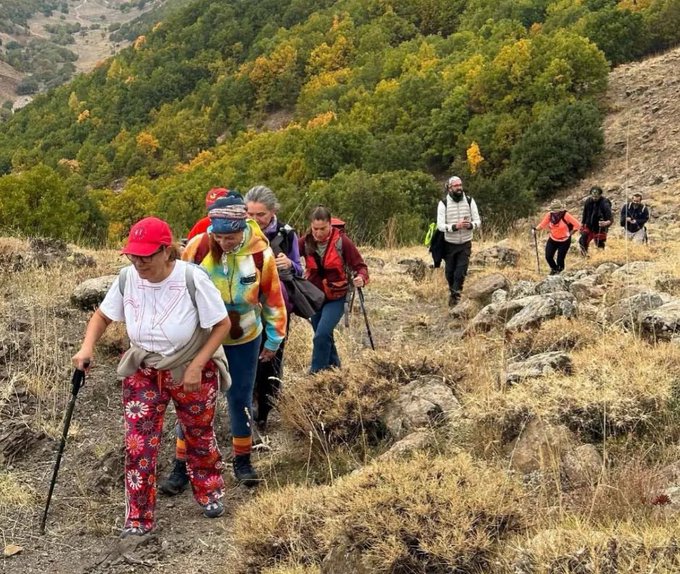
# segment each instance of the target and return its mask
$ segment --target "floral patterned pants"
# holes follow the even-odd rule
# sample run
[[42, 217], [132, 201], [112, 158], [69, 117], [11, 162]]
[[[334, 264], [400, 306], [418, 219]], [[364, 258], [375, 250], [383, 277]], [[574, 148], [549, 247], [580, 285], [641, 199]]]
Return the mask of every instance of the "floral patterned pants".
[[187, 445], [187, 467], [195, 499], [202, 506], [215, 501], [223, 496], [222, 459], [218, 449], [213, 424], [217, 395], [218, 378], [215, 364], [209, 360], [202, 374], [201, 389], [196, 392], [186, 393], [181, 385], [173, 380], [170, 371], [158, 371], [152, 368], [140, 368], [133, 376], [123, 379], [123, 401], [125, 425], [125, 445], [126, 449], [125, 472], [126, 509], [125, 528], [140, 528], [145, 531], [151, 530], [155, 524], [156, 482], [156, 467], [165, 411], [169, 401], [173, 400], [178, 418], [183, 428]]

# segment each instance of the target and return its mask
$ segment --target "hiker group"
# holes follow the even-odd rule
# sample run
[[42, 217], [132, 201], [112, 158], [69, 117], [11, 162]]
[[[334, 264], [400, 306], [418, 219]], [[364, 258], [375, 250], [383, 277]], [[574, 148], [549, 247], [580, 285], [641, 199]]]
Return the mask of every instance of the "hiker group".
[[[157, 488], [167, 495], [179, 494], [189, 483], [205, 517], [214, 518], [224, 514], [223, 460], [214, 429], [218, 392], [222, 391], [227, 399], [232, 440], [232, 464], [235, 480], [247, 486], [255, 486], [260, 479], [252, 463], [253, 431], [265, 433], [269, 414], [281, 390], [285, 345], [293, 313], [310, 321], [314, 332], [310, 374], [341, 366], [333, 332], [345, 310], [346, 297], [355, 288], [360, 293], [369, 280], [368, 269], [358, 249], [326, 207], [316, 206], [309, 215], [309, 229], [301, 238], [276, 216], [280, 206], [273, 191], [264, 186], [255, 186], [244, 196], [224, 188], [211, 188], [206, 197], [207, 216], [196, 223], [183, 250], [176, 243], [168, 223], [152, 216], [133, 224], [123, 251], [131, 264], [120, 272], [88, 324], [80, 350], [72, 357], [75, 368], [82, 371], [91, 364], [95, 345], [112, 321], [124, 321], [130, 343], [116, 370], [122, 381], [125, 430], [125, 475], [126, 515], [121, 537], [143, 535], [154, 529]], [[165, 411], [172, 399], [177, 417], [174, 467], [167, 478], [158, 481], [156, 468]]]
[[[183, 249], [177, 245], [167, 222], [150, 216], [132, 225], [123, 252], [132, 264], [122, 269], [88, 323], [82, 346], [72, 359], [77, 370], [84, 371], [92, 362], [95, 346], [112, 321], [124, 321], [130, 343], [116, 370], [122, 380], [125, 438], [125, 474], [126, 516], [121, 536], [144, 535], [154, 528], [157, 489], [172, 497], [191, 485], [194, 497], [207, 518], [216, 518], [224, 513], [223, 461], [214, 428], [219, 391], [226, 397], [229, 413], [233, 475], [244, 486], [254, 486], [261, 480], [252, 463], [253, 437], [265, 434], [270, 413], [281, 392], [285, 348], [293, 313], [309, 321], [314, 332], [309, 374], [340, 367], [341, 362], [334, 336], [350, 295], [357, 292], [363, 309], [363, 288], [370, 280], [363, 256], [327, 207], [317, 205], [309, 214], [309, 227], [301, 237], [277, 216], [280, 206], [273, 190], [261, 185], [251, 188], [244, 197], [225, 188], [211, 188], [206, 197], [206, 215], [195, 224]], [[482, 227], [477, 202], [464, 191], [461, 177], [449, 177], [427, 240], [435, 269], [444, 261], [449, 306], [458, 306], [469, 266], [474, 231]], [[579, 247], [585, 256], [591, 243], [604, 250], [612, 218], [611, 204], [600, 187], [592, 187], [580, 221], [570, 214], [563, 203], [554, 201], [541, 221], [532, 229], [538, 257], [537, 229], [550, 230], [544, 253], [552, 274], [562, 273], [574, 233], [581, 232]], [[155, 475], [165, 412], [171, 400], [176, 412], [174, 469], [162, 481]], [[649, 212], [638, 193], [621, 210], [620, 223], [628, 240], [644, 243]], [[373, 341], [364, 310], [371, 347]]]
[[[592, 186], [589, 191], [589, 195], [584, 204], [580, 222], [570, 213], [562, 201], [554, 201], [550, 204], [548, 212], [532, 230], [538, 257], [537, 230], [548, 229], [549, 234], [545, 247], [545, 257], [552, 275], [560, 274], [565, 268], [565, 260], [572, 242], [572, 235], [580, 231], [579, 249], [582, 256], [587, 256], [589, 247], [592, 242], [598, 249], [604, 249], [613, 220], [611, 201], [603, 195], [601, 186]], [[625, 239], [638, 243], [647, 243], [646, 225], [649, 219], [649, 210], [642, 202], [642, 194], [634, 193], [629, 201], [622, 206], [620, 214], [620, 224], [623, 229]]]

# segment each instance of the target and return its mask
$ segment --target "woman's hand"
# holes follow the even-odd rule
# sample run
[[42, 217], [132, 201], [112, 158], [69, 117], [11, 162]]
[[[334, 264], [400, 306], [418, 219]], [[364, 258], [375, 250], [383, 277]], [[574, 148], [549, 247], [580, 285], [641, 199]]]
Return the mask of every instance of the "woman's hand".
[[360, 275], [356, 275], [353, 279], [353, 283], [355, 287], [362, 288], [365, 284], [363, 277]]
[[190, 393], [199, 391], [201, 387], [202, 368], [191, 363], [185, 370], [182, 383], [185, 392]]
[[92, 362], [93, 354], [93, 350], [84, 346], [72, 357], [73, 366], [79, 370], [83, 371], [87, 369]]
[[274, 357], [276, 353], [277, 352], [266, 348], [264, 348], [260, 354], [258, 359], [262, 362], [267, 362], [271, 361]]
[[277, 269], [281, 270], [290, 269], [292, 266], [292, 261], [283, 253], [279, 253], [275, 258]]

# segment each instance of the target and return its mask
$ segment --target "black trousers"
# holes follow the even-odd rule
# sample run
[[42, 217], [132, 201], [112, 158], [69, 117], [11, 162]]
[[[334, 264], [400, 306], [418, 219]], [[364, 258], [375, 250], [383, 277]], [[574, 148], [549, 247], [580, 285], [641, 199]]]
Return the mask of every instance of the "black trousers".
[[444, 250], [445, 274], [449, 287], [450, 292], [458, 294], [462, 291], [464, 282], [468, 269], [471, 252], [472, 241], [460, 244], [445, 242]]
[[[565, 266], [565, 259], [572, 242], [571, 237], [564, 241], [556, 241], [549, 236], [545, 248], [545, 258], [552, 271], [560, 272], [564, 270]], [[555, 261], [555, 255], [557, 256]]]
[[[254, 390], [254, 399], [257, 404], [257, 409], [255, 413], [255, 421], [260, 425], [265, 425], [271, 410], [281, 391], [283, 371], [283, 354], [289, 326], [289, 321], [286, 327], [286, 339], [283, 340], [274, 356], [271, 360], [266, 362], [258, 361]], [[260, 351], [261, 352], [266, 341], [266, 333], [263, 329]]]

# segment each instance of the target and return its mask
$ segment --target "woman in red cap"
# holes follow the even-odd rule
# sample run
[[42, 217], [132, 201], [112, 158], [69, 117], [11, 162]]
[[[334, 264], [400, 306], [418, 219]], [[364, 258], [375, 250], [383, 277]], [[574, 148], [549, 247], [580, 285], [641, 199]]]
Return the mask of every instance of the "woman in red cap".
[[146, 534], [155, 527], [156, 465], [164, 415], [168, 402], [173, 400], [178, 417], [186, 432], [188, 467], [195, 498], [208, 518], [220, 516], [225, 511], [220, 499], [223, 495], [222, 462], [213, 427], [219, 373], [225, 386], [230, 382], [225, 356], [220, 343], [229, 331], [229, 320], [220, 293], [204, 272], [180, 260], [168, 223], [149, 216], [131, 227], [126, 247], [122, 251], [132, 263], [113, 283], [101, 305], [90, 318], [80, 350], [73, 356], [73, 364], [81, 370], [92, 361], [94, 346], [112, 321], [124, 321], [131, 346], [121, 359], [117, 371], [123, 379], [123, 401], [125, 424], [125, 472], [126, 516], [122, 536]]

